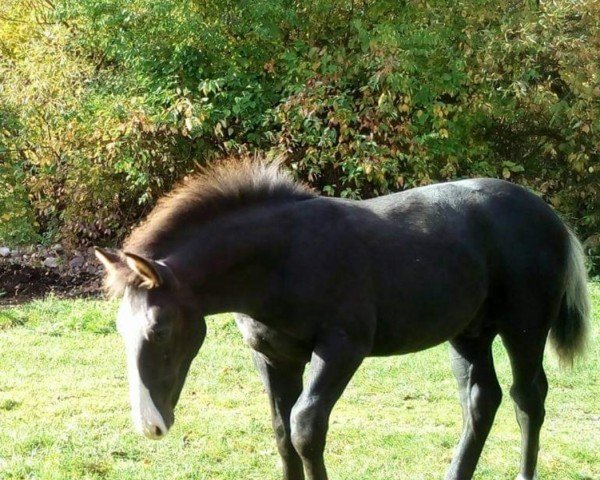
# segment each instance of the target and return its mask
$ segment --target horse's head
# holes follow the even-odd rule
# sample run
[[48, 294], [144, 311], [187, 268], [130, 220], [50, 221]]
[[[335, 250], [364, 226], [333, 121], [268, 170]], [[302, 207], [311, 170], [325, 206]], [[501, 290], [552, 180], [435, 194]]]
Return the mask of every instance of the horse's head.
[[124, 288], [116, 326], [126, 345], [132, 417], [138, 431], [148, 437], [154, 439], [162, 438], [173, 424], [175, 408], [191, 363], [205, 338], [206, 330], [205, 320], [188, 299], [186, 289], [180, 284], [167, 264], [128, 253], [114, 253], [97, 249], [96, 255], [106, 268], [109, 276], [119, 276]]

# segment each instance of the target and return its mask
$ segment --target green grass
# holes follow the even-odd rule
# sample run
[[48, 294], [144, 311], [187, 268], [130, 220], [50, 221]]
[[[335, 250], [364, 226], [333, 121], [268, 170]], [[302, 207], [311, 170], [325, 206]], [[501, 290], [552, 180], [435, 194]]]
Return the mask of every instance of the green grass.
[[[113, 324], [117, 303], [92, 300], [60, 300], [51, 298], [0, 311], [0, 479], [236, 479], [279, 480], [280, 468], [272, 435], [266, 397], [251, 360], [229, 315], [209, 319], [209, 336], [191, 371], [176, 413], [177, 422], [165, 440], [156, 443], [138, 436], [130, 425], [124, 353]], [[333, 412], [326, 454], [332, 480], [440, 479], [447, 467], [460, 432], [460, 411], [455, 383], [450, 370], [446, 345], [405, 357], [366, 360]], [[600, 284], [592, 285], [595, 306], [594, 335], [596, 339], [586, 359], [578, 363], [573, 370], [560, 371], [552, 354], [545, 360], [550, 386], [539, 464], [540, 479], [600, 479], [599, 319], [600, 305]], [[510, 399], [506, 394], [480, 462], [475, 479], [514, 479], [518, 468], [519, 434]], [[497, 370], [505, 393], [509, 390], [510, 376], [506, 354], [499, 343], [496, 347]]]

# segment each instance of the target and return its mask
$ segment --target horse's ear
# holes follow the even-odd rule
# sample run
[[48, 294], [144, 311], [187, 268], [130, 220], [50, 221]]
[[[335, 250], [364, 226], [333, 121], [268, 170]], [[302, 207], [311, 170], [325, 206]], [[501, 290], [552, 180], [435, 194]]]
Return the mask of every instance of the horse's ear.
[[124, 252], [126, 264], [132, 270], [143, 280], [141, 286], [150, 289], [159, 287], [163, 284], [163, 280], [159, 272], [159, 265], [153, 261], [132, 253]]
[[98, 247], [94, 247], [94, 252], [96, 257], [103, 265], [109, 273], [113, 272], [123, 265], [123, 260], [121, 256], [116, 252], [103, 249]]

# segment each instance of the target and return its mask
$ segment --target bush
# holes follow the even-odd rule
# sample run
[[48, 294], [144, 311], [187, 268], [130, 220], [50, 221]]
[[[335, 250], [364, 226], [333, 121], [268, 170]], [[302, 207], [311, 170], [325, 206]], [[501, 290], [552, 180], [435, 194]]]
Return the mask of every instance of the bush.
[[36, 218], [38, 233], [50, 232], [68, 242], [116, 242], [173, 182], [216, 156], [259, 149], [284, 154], [297, 176], [329, 195], [364, 198], [432, 182], [470, 176], [498, 176], [528, 186], [554, 205], [585, 239], [600, 232], [600, 184], [598, 87], [599, 21], [591, 1], [556, 0], [539, 6], [515, 0], [462, 1], [450, 9], [443, 1], [382, 2], [319, 0], [307, 3], [287, 0], [182, 2], [171, 0], [30, 0], [23, 2], [12, 0], [0, 8], [0, 113], [11, 118], [9, 128], [0, 128], [1, 154], [19, 188], [11, 191], [28, 212], [23, 218]]

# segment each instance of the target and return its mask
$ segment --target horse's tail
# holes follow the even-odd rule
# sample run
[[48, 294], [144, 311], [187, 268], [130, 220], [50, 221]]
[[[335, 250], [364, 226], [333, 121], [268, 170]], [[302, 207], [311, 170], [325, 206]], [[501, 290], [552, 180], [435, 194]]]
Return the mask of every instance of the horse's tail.
[[561, 303], [559, 315], [552, 327], [550, 333], [550, 339], [559, 357], [561, 364], [571, 366], [576, 355], [582, 354], [588, 341], [591, 306], [587, 283], [587, 275], [584, 252], [581, 244], [573, 232], [569, 230], [569, 237], [568, 258], [565, 287], [565, 292]]

